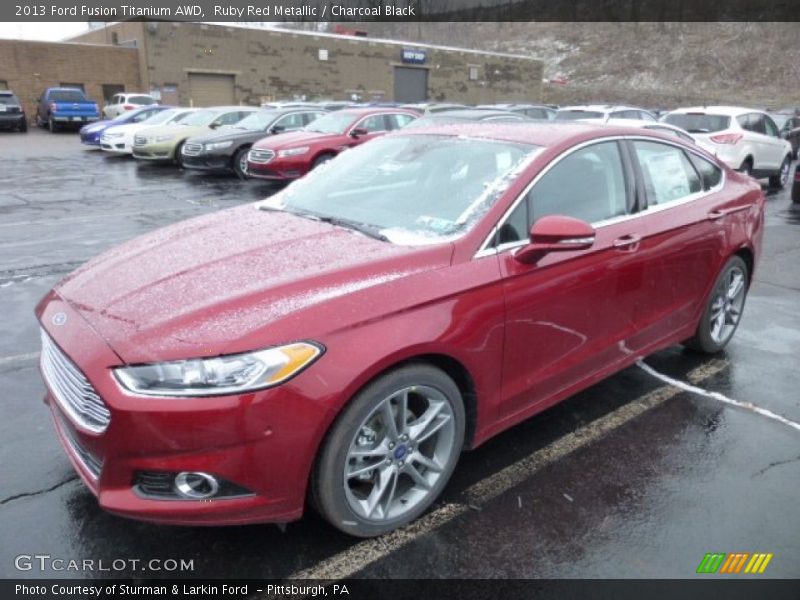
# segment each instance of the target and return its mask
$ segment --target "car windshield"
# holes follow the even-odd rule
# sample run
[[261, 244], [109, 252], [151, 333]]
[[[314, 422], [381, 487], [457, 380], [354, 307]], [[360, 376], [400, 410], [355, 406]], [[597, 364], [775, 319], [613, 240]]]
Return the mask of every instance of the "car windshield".
[[250, 114], [234, 125], [232, 127], [236, 129], [241, 129], [253, 131], [265, 131], [269, 125], [273, 123], [279, 114], [274, 111], [259, 111]]
[[721, 115], [701, 113], [673, 113], [668, 115], [664, 118], [664, 122], [681, 128], [690, 133], [708, 133], [720, 131], [727, 129], [730, 124], [730, 117], [725, 115]]
[[128, 98], [128, 102], [132, 104], [143, 105], [151, 105], [156, 103], [155, 99], [149, 96], [139, 95], [141, 96], [132, 96]]
[[433, 135], [391, 135], [347, 151], [258, 205], [263, 210], [281, 210], [351, 228], [385, 241], [406, 245], [434, 244], [457, 238], [469, 231], [487, 211], [540, 150], [539, 146], [459, 136]]
[[180, 121], [180, 124], [190, 126], [205, 126], [209, 124], [220, 114], [218, 111], [210, 110], [201, 110], [191, 113]]
[[352, 123], [358, 118], [350, 114], [335, 113], [331, 113], [316, 120], [311, 124], [305, 128], [305, 130], [319, 133], [332, 134], [343, 134]]
[[59, 90], [51, 92], [49, 96], [49, 100], [55, 102], [81, 102], [85, 101], [85, 96], [80, 90], [74, 89], [76, 90]]
[[0, 97], [0, 104], [7, 105], [19, 105], [19, 101], [14, 95], [10, 95], [2, 94]]
[[586, 119], [603, 118], [603, 112], [582, 110], [572, 110], [566, 109], [564, 110], [559, 110], [555, 116], [555, 120], [573, 120]]

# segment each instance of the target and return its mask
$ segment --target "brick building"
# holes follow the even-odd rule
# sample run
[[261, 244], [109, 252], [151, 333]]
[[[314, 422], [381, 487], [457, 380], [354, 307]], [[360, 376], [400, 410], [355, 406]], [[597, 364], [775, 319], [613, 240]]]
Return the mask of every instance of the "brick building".
[[113, 23], [58, 44], [11, 41], [0, 41], [0, 84], [14, 89], [29, 107], [44, 87], [68, 83], [81, 84], [89, 95], [99, 101], [119, 91], [143, 91], [158, 94], [163, 103], [199, 106], [222, 104], [257, 104], [270, 100], [307, 99], [414, 102], [423, 100], [477, 103], [540, 100], [543, 63], [530, 57], [314, 32], [246, 28], [223, 25], [150, 21]]

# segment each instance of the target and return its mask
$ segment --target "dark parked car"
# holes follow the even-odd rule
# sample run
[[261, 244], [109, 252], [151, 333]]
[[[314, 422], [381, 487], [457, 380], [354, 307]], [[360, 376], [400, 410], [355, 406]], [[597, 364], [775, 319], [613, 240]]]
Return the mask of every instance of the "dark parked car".
[[793, 184], [791, 194], [792, 201], [795, 203], [800, 203], [800, 165], [797, 165], [795, 171]]
[[16, 129], [22, 132], [27, 132], [27, 122], [26, 115], [19, 100], [12, 91], [0, 91], [0, 129]]
[[77, 88], [47, 88], [38, 101], [36, 120], [37, 125], [41, 127], [48, 127], [52, 133], [64, 127], [76, 128], [80, 125], [100, 120], [100, 116], [98, 104], [88, 98], [82, 90]]
[[475, 109], [468, 109], [450, 110], [426, 115], [408, 125], [415, 128], [433, 125], [438, 125], [473, 122], [528, 122], [533, 120], [522, 114], [502, 110], [498, 110], [474, 108]]
[[247, 169], [247, 153], [253, 144], [267, 136], [299, 130], [328, 112], [317, 108], [297, 108], [268, 109], [253, 113], [234, 125], [221, 128], [214, 132], [205, 135], [189, 138], [182, 148], [182, 163], [184, 168], [215, 172], [234, 172], [241, 177], [245, 177]]
[[336, 528], [361, 538], [386, 533], [420, 516], [439, 497], [465, 448], [475, 448], [497, 434], [661, 349], [681, 342], [709, 355], [726, 348], [737, 328], [763, 241], [765, 197], [758, 182], [723, 165], [694, 144], [649, 131], [581, 124], [530, 126], [470, 123], [464, 125], [399, 131], [342, 153], [332, 162], [262, 202], [206, 214], [130, 241], [85, 264], [58, 284], [36, 307], [42, 340], [41, 365], [52, 422], [71, 462], [102, 508], [125, 517], [183, 525], [225, 525], [296, 520], [312, 505]]
[[781, 136], [785, 139], [790, 142], [792, 150], [792, 158], [798, 159], [798, 149], [800, 149], [800, 115], [794, 114], [771, 114], [772, 118], [779, 129]]

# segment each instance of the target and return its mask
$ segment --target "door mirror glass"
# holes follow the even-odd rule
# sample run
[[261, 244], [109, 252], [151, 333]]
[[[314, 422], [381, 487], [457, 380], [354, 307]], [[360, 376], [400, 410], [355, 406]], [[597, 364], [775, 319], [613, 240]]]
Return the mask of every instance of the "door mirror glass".
[[589, 223], [575, 218], [557, 215], [551, 215], [539, 219], [530, 229], [530, 243], [522, 248], [514, 254], [516, 260], [526, 263], [534, 263], [546, 254], [556, 251], [572, 251], [590, 248], [594, 244], [595, 238], [595, 230]]
[[270, 128], [270, 133], [274, 134], [278, 134], [284, 132], [286, 129], [286, 127], [282, 125], [275, 125]]
[[355, 128], [350, 132], [350, 136], [354, 138], [357, 138], [364, 135], [366, 135], [370, 132], [368, 130], [364, 128], [358, 127], [359, 128]]

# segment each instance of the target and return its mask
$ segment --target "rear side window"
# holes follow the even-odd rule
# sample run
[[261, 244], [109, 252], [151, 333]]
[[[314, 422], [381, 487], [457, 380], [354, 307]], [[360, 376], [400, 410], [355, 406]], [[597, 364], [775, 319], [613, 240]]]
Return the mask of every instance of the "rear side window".
[[700, 175], [702, 180], [704, 189], [708, 190], [718, 185], [722, 179], [722, 171], [719, 167], [704, 159], [689, 152], [689, 156], [691, 161]]
[[702, 191], [703, 186], [696, 171], [682, 150], [676, 147], [655, 142], [633, 141], [635, 155], [641, 170], [647, 196], [648, 205], [660, 205], [680, 200], [694, 193]]
[[638, 111], [639, 117], [642, 120], [648, 121], [652, 121], [652, 122], [656, 121], [655, 117], [649, 113], [645, 111]]
[[603, 113], [595, 111], [573, 110], [558, 110], [555, 116], [555, 120], [570, 120], [603, 118]]
[[664, 118], [664, 122], [681, 128], [690, 133], [710, 133], [724, 130], [730, 127], [730, 116], [701, 113], [674, 113], [668, 115]]
[[549, 117], [548, 113], [545, 109], [537, 108], [532, 108], [522, 111], [529, 117], [539, 119], [548, 119]]

